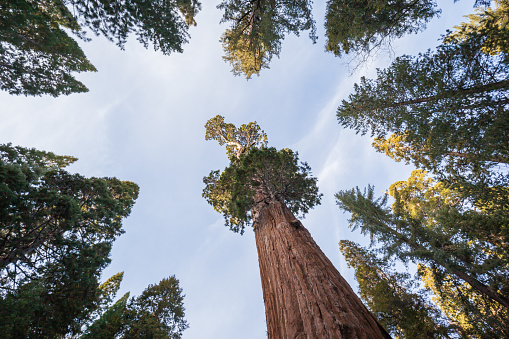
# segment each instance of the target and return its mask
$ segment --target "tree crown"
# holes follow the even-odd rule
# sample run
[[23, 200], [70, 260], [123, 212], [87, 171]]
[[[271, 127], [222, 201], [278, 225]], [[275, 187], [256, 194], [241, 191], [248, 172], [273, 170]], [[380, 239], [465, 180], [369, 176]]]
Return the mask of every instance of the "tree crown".
[[311, 176], [311, 170], [307, 163], [299, 163], [298, 154], [289, 149], [266, 148], [266, 136], [257, 124], [253, 122], [242, 126], [238, 129], [232, 124], [225, 124], [222, 117], [218, 116], [208, 121], [206, 126], [207, 130], [206, 140], [215, 139], [222, 145], [226, 143], [230, 164], [222, 173], [218, 170], [212, 172], [204, 179], [205, 187], [202, 195], [216, 210], [224, 215], [226, 225], [235, 232], [243, 233], [246, 226], [253, 224], [253, 212], [259, 204], [269, 203], [273, 201], [279, 201], [286, 204], [292, 212], [303, 217], [312, 207], [320, 203], [322, 194], [318, 194], [317, 179]]

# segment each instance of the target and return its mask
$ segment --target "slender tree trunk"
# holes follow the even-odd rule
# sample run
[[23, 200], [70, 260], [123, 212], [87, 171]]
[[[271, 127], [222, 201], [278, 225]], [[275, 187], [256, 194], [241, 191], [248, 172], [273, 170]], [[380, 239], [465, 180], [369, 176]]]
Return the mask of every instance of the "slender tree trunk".
[[255, 234], [266, 313], [268, 339], [303, 338], [317, 339], [324, 338], [391, 338], [363, 304], [345, 280], [316, 244], [310, 234], [283, 203], [277, 201], [261, 202], [253, 211]]

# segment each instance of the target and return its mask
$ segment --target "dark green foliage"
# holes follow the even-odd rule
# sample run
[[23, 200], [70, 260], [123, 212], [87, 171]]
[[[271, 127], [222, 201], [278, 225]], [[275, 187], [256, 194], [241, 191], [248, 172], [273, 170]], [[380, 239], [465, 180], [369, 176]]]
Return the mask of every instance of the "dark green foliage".
[[62, 28], [74, 30], [79, 30], [79, 25], [64, 4], [59, 1], [53, 2], [49, 0], [40, 2], [23, 0], [19, 1], [0, 0], [0, 88], [7, 91], [11, 94], [35, 95], [48, 94], [55, 96], [77, 92], [85, 92], [89, 90], [71, 75], [75, 72], [96, 71], [95, 67], [90, 63], [77, 43]]
[[188, 326], [187, 322], [184, 319], [184, 313], [182, 289], [179, 286], [179, 281], [173, 276], [162, 280], [158, 285], [149, 285], [141, 295], [136, 298], [132, 299], [128, 306], [130, 314], [128, 329], [125, 334], [124, 338], [140, 338], [144, 337], [161, 338], [180, 338], [182, 333]]
[[[413, 172], [408, 181], [397, 182], [391, 186], [389, 193], [395, 200], [390, 210], [386, 205], [387, 197], [375, 199], [372, 186], [363, 192], [358, 189], [339, 192], [336, 196], [338, 204], [342, 210], [352, 213], [350, 224], [354, 229], [359, 227], [364, 234], [370, 234], [372, 241], [378, 243], [387, 257], [396, 257], [404, 261], [410, 260], [416, 263], [423, 263], [437, 267], [446, 274], [466, 284], [468, 293], [480, 296], [490, 303], [482, 302], [484, 318], [493, 316], [491, 323], [498, 323], [500, 327], [507, 329], [509, 324], [498, 316], [500, 308], [505, 309], [509, 308], [509, 258], [507, 254], [507, 244], [509, 244], [507, 201], [507, 193], [500, 206], [497, 201], [466, 200], [461, 193], [449, 188], [443, 183], [436, 183], [431, 179], [425, 177], [425, 172], [417, 170]], [[486, 321], [481, 318], [476, 318], [474, 312], [469, 312], [470, 321]], [[492, 328], [493, 333], [502, 333], [496, 328]], [[438, 285], [445, 284], [443, 279], [438, 281]], [[465, 299], [464, 303], [477, 303]], [[468, 305], [463, 308], [473, 307]]]
[[47, 264], [38, 270], [39, 277], [32, 279], [24, 279], [16, 289], [10, 289], [0, 300], [0, 338], [53, 338], [69, 334], [76, 334], [80, 332], [79, 324], [86, 318], [87, 314], [97, 307], [98, 289], [98, 280], [101, 272], [109, 262], [108, 256], [111, 248], [109, 243], [101, 243], [89, 246], [85, 245], [77, 245], [72, 248], [65, 248], [58, 261]]
[[62, 168], [76, 159], [69, 157], [60, 157], [50, 153], [5, 145], [0, 145], [0, 193], [2, 197], [0, 204], [0, 266], [2, 281], [0, 286], [16, 286], [18, 280], [25, 276], [38, 276], [37, 268], [49, 260], [58, 260], [62, 249], [75, 244], [109, 242], [122, 233], [121, 220], [129, 215], [132, 206], [138, 194], [138, 186], [131, 182], [123, 182], [113, 178], [86, 178], [78, 174], [70, 174]]
[[182, 45], [188, 41], [188, 24], [194, 23], [194, 16], [201, 6], [196, 0], [176, 0], [154, 1], [135, 0], [127, 2], [123, 1], [47, 0], [40, 1], [20, 0], [16, 1], [0, 0], [0, 87], [11, 94], [36, 95], [49, 94], [53, 96], [88, 91], [86, 87], [72, 76], [74, 72], [96, 71], [94, 67], [87, 59], [75, 40], [70, 37], [64, 29], [68, 29], [81, 39], [88, 40], [82, 29], [87, 29], [98, 35], [102, 35], [122, 48], [131, 34], [136, 35], [138, 41], [146, 47], [151, 43], [155, 50], [161, 50], [164, 55], [173, 52], [182, 52]]
[[416, 156], [409, 156], [416, 166], [424, 168], [442, 176], [471, 183], [493, 186], [508, 184], [509, 177], [499, 170], [499, 165], [509, 161], [509, 116], [507, 112], [509, 101], [509, 66], [506, 54], [490, 55], [482, 52], [482, 39], [472, 38], [465, 42], [442, 44], [435, 53], [429, 51], [416, 57], [404, 56], [396, 59], [389, 69], [379, 71], [376, 80], [361, 79], [361, 83], [355, 86], [355, 93], [350, 95], [348, 100], [344, 100], [337, 113], [340, 124], [363, 134], [368, 132], [382, 139], [389, 133], [404, 137], [404, 147]]
[[173, 276], [162, 280], [158, 285], [149, 285], [141, 295], [135, 298], [128, 300], [129, 294], [125, 295], [105, 311], [92, 325], [88, 327], [81, 339], [102, 338], [181, 338], [182, 332], [189, 326], [184, 318], [185, 314], [184, 311], [182, 290], [179, 286], [179, 281]]
[[299, 163], [298, 154], [289, 149], [277, 150], [273, 148], [267, 148], [267, 136], [255, 122], [244, 124], [237, 128], [232, 124], [225, 124], [223, 116], [216, 116], [208, 121], [206, 125], [206, 140], [216, 140], [222, 145], [226, 145], [230, 164], [222, 173], [218, 170], [212, 172], [203, 179], [206, 185], [202, 195], [214, 208], [218, 212], [223, 214], [226, 224], [232, 231], [243, 233], [246, 226], [252, 225], [252, 211], [256, 205], [273, 201], [283, 202], [293, 213], [302, 217], [314, 206], [320, 204], [322, 194], [318, 194], [317, 179], [311, 176], [311, 170], [307, 163]]
[[86, 178], [78, 174], [70, 174], [63, 169], [77, 159], [51, 153], [7, 145], [0, 145], [0, 300], [2, 312], [10, 311], [4, 316], [0, 316], [1, 338], [20, 337], [53, 338], [60, 335], [79, 333], [81, 326], [96, 309], [100, 307], [104, 298], [98, 283], [100, 272], [109, 262], [109, 255], [112, 241], [123, 232], [121, 223], [122, 219], [128, 216], [138, 194], [138, 186], [131, 182], [123, 182], [113, 178]]
[[417, 286], [408, 273], [393, 272], [389, 260], [379, 258], [371, 251], [364, 249], [351, 241], [343, 240], [338, 245], [347, 262], [348, 266], [355, 269], [356, 279], [359, 285], [360, 296], [366, 305], [393, 337], [404, 338], [443, 338], [450, 330], [442, 318], [439, 311], [427, 301], [425, 296], [415, 291]]
[[367, 54], [373, 50], [389, 44], [393, 40], [409, 33], [415, 33], [424, 29], [426, 23], [441, 11], [435, 10], [436, 2], [429, 0], [416, 0], [412, 1], [400, 0], [393, 1], [381, 0], [328, 0], [325, 21], [326, 35], [327, 39], [326, 50], [332, 52], [337, 56], [353, 52]]
[[509, 161], [509, 140], [507, 131], [509, 126], [509, 75], [507, 48], [507, 1], [496, 1], [497, 8], [482, 10], [447, 35], [436, 52], [427, 52], [416, 57], [402, 56], [387, 69], [379, 72], [376, 80], [362, 79], [352, 95], [338, 108], [338, 119], [342, 125], [376, 137], [373, 147], [399, 161], [404, 160], [431, 172], [439, 181], [427, 178], [424, 170], [415, 170], [408, 181], [395, 182], [388, 191], [393, 200], [392, 209], [387, 207], [388, 196], [375, 199], [372, 186], [362, 193], [358, 188], [336, 194], [340, 208], [351, 213], [350, 225], [369, 235], [388, 261], [396, 257], [406, 262], [410, 260], [419, 265], [418, 270], [426, 288], [434, 294], [433, 301], [450, 320], [462, 337], [489, 338], [500, 338], [509, 336], [509, 227], [509, 177], [507, 169]]
[[127, 315], [127, 304], [129, 296], [129, 293], [127, 293], [109, 308], [94, 322], [86, 329], [84, 334], [80, 337], [83, 339], [90, 339], [113, 338], [120, 333], [124, 331], [127, 325], [126, 323]]
[[311, 176], [311, 170], [307, 163], [298, 163], [298, 154], [288, 149], [278, 150], [274, 148], [251, 148], [246, 154], [242, 154], [238, 159], [234, 159], [230, 164], [221, 174], [217, 171], [212, 171], [210, 175], [204, 178], [205, 187], [203, 191], [203, 196], [213, 206], [215, 210], [223, 214], [227, 226], [235, 232], [243, 233], [245, 227], [252, 224], [251, 209], [264, 200], [275, 200], [283, 202], [293, 213], [302, 217], [312, 208], [320, 202], [322, 194], [318, 194], [317, 179]]
[[123, 233], [121, 221], [128, 216], [138, 194], [138, 186], [131, 182], [123, 182], [113, 178], [88, 178], [67, 172], [63, 169], [77, 159], [71, 157], [59, 156], [52, 153], [0, 144], [0, 338], [42, 338], [75, 337], [93, 338], [180, 338], [182, 333], [188, 326], [184, 318], [183, 296], [176, 277], [165, 278], [157, 285], [150, 285], [141, 296], [128, 300], [128, 293], [112, 305], [124, 273], [115, 275], [102, 284], [98, 283], [101, 272], [110, 261], [109, 256], [112, 243], [117, 236]]
[[248, 80], [254, 74], [258, 75], [262, 68], [267, 68], [273, 56], [279, 56], [281, 49], [281, 43], [286, 34], [292, 33], [299, 35], [302, 30], [310, 30], [310, 37], [315, 43], [316, 39], [315, 30], [315, 23], [311, 15], [311, 0], [289, 0], [285, 1], [277, 0], [225, 0], [217, 7], [225, 12], [221, 22], [228, 22], [232, 24], [225, 32], [221, 38], [225, 54], [224, 59], [232, 65], [232, 72], [236, 75], [245, 75]]

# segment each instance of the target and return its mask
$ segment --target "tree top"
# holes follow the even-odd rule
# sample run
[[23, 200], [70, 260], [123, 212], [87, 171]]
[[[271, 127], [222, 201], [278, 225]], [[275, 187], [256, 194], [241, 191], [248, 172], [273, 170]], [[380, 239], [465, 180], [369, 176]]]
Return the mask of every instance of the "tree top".
[[226, 144], [227, 155], [230, 160], [240, 157], [241, 154], [245, 154], [252, 147], [263, 148], [267, 146], [268, 139], [265, 133], [256, 122], [251, 122], [242, 125], [238, 128], [233, 124], [224, 122], [224, 117], [219, 115], [216, 116], [208, 120], [205, 126], [206, 130], [205, 140], [217, 140], [221, 146]]

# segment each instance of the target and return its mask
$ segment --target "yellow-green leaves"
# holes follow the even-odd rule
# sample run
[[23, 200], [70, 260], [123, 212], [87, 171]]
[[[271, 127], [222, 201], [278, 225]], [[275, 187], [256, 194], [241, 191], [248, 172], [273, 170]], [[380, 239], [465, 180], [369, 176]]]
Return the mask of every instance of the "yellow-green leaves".
[[268, 67], [271, 58], [270, 53], [262, 42], [255, 45], [248, 37], [242, 36], [237, 39], [232, 39], [232, 30], [226, 30], [220, 40], [223, 46], [224, 55], [223, 57], [224, 61], [230, 63], [232, 67], [232, 73], [236, 76], [244, 75], [249, 80], [253, 74], [259, 75], [260, 70]]
[[221, 145], [226, 145], [230, 165], [223, 171], [213, 171], [203, 179], [205, 186], [202, 196], [213, 206], [216, 211], [223, 214], [226, 224], [232, 231], [243, 233], [246, 226], [251, 225], [252, 219], [251, 211], [259, 202], [264, 201], [268, 202], [276, 200], [285, 203], [292, 213], [302, 216], [320, 202], [322, 194], [318, 194], [317, 179], [311, 176], [311, 170], [307, 163], [299, 163], [298, 154], [289, 149], [277, 150], [273, 148], [267, 148], [267, 136], [254, 121], [236, 128], [233, 124], [225, 123], [223, 117], [218, 115], [207, 122], [206, 127], [206, 140], [216, 140]]
[[225, 12], [221, 22], [230, 22], [230, 26], [221, 37], [221, 42], [225, 53], [224, 60], [232, 65], [232, 72], [236, 75], [244, 75], [248, 80], [254, 74], [258, 75], [262, 68], [267, 68], [273, 56], [279, 56], [282, 42], [286, 34], [293, 33], [297, 35], [304, 30], [310, 30], [310, 38], [316, 42], [315, 24], [311, 14], [311, 0], [254, 0], [250, 1], [236, 0], [224, 0], [217, 7]]
[[486, 8], [477, 8], [475, 14], [471, 14], [466, 16], [470, 21], [461, 23], [460, 25], [454, 26], [455, 30], [445, 37], [444, 41], [450, 43], [469, 40], [477, 38], [484, 40], [481, 49], [484, 54], [496, 55], [502, 53], [509, 53], [509, 1], [505, 0], [494, 0], [494, 10], [490, 7]]
[[214, 140], [218, 141], [220, 145], [226, 145], [227, 154], [229, 159], [238, 158], [241, 154], [245, 154], [251, 147], [266, 147], [267, 143], [267, 136], [255, 121], [241, 125], [238, 129], [234, 124], [224, 122], [224, 117], [217, 115], [217, 116], [208, 120], [205, 126], [206, 129], [205, 140]]

